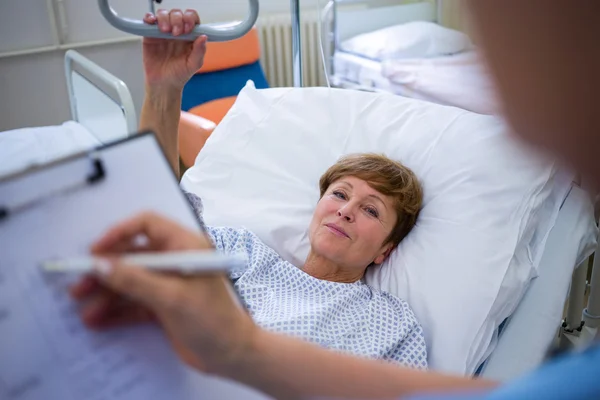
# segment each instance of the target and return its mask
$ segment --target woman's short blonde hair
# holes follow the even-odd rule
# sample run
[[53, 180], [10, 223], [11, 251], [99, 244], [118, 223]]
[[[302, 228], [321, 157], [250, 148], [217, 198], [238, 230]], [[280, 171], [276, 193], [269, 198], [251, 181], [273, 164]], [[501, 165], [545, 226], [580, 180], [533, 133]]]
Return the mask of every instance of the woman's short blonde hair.
[[405, 238], [415, 225], [422, 205], [423, 197], [423, 191], [420, 183], [416, 176], [411, 170], [400, 163], [382, 155], [369, 153], [346, 155], [328, 169], [320, 178], [320, 195], [323, 196], [331, 184], [347, 176], [352, 176], [364, 180], [368, 185], [382, 194], [391, 197], [394, 202], [394, 207], [397, 213], [397, 220], [395, 225], [384, 244], [392, 243], [396, 246]]

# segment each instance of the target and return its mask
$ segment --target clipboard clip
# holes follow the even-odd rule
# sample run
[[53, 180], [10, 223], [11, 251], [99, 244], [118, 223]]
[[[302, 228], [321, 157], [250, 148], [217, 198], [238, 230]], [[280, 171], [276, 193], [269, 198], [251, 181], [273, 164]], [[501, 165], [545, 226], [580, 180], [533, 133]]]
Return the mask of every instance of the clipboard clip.
[[105, 166], [99, 156], [95, 154], [90, 154], [90, 160], [92, 167], [92, 171], [86, 176], [84, 181], [56, 189], [39, 197], [28, 199], [16, 204], [0, 204], [0, 222], [6, 219], [11, 215], [35, 206], [36, 205], [50, 198], [68, 193], [90, 185], [93, 185], [103, 181], [106, 176]]
[[94, 184], [104, 179], [105, 175], [105, 171], [104, 166], [101, 159], [96, 156], [92, 156], [92, 161], [93, 169], [92, 173], [87, 176], [86, 180], [88, 184]]

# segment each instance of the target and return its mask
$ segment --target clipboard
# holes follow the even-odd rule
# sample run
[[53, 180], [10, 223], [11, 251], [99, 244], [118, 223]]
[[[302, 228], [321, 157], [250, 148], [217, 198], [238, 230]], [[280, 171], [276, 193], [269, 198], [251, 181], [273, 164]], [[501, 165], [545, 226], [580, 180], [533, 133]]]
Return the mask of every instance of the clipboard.
[[[100, 212], [105, 220], [112, 220], [113, 224], [137, 212], [148, 211], [155, 211], [175, 219], [188, 228], [200, 231], [201, 227], [189, 203], [179, 188], [176, 177], [152, 132], [144, 132], [134, 136], [116, 141], [99, 147], [91, 151], [77, 154], [42, 165], [35, 166], [0, 178], [0, 223], [15, 219], [20, 222], [22, 218], [21, 214], [27, 214], [28, 209], [42, 207], [54, 212], [60, 212], [61, 207], [70, 209], [69, 215], [63, 214], [66, 219], [62, 223], [65, 228], [73, 222], [72, 229], [76, 229], [79, 221], [85, 220], [84, 212]], [[89, 206], [84, 208], [81, 202], [90, 200]], [[94, 198], [103, 200], [94, 202]]]
[[67, 274], [47, 274], [38, 267], [39, 260], [46, 259], [87, 255], [91, 244], [111, 226], [142, 211], [154, 211], [200, 233], [201, 226], [189, 202], [179, 187], [177, 179], [152, 132], [145, 132], [98, 148], [0, 178], [0, 398], [9, 400], [34, 399], [125, 399], [130, 400], [175, 398], [184, 400], [233, 398], [266, 399], [263, 395], [240, 385], [191, 371], [178, 360], [159, 329], [149, 326], [130, 327], [104, 332], [92, 332], [83, 326], [78, 315], [77, 304], [68, 297], [67, 290], [73, 278]]

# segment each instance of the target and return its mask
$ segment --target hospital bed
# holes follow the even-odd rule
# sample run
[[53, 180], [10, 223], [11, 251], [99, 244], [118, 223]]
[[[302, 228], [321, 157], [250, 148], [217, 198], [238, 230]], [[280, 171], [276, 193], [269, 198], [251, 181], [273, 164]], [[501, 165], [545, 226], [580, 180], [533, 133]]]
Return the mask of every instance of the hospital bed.
[[[412, 151], [400, 149], [411, 167], [411, 158], [430, 151], [431, 145], [448, 154], [459, 151], [462, 158], [478, 152], [463, 142], [450, 144], [448, 149], [422, 142], [423, 148], [414, 146], [428, 134], [439, 143], [445, 140], [436, 133], [447, 129], [445, 119], [459, 125], [453, 118], [469, 117], [469, 125], [447, 134], [465, 135], [481, 151], [478, 143], [491, 137], [478, 139], [476, 121], [490, 122], [489, 116], [476, 117], [461, 110], [397, 97], [389, 94], [379, 95], [341, 89], [283, 89], [255, 90], [250, 87], [243, 90], [230, 115], [218, 126], [201, 151], [194, 166], [182, 178], [183, 187], [205, 199], [205, 220], [208, 225], [246, 226], [293, 264], [301, 265], [306, 238], [303, 229], [310, 218], [311, 208], [305, 206], [319, 200], [311, 195], [319, 174], [334, 161], [339, 151], [390, 151], [398, 145], [389, 136], [405, 137], [406, 143], [411, 143]], [[565, 301], [569, 293], [571, 277], [576, 266], [586, 267], [584, 261], [594, 250], [597, 232], [591, 202], [584, 192], [566, 174], [556, 177], [559, 192], [549, 195], [547, 205], [554, 204], [555, 212], [541, 208], [537, 225], [543, 227], [535, 232], [530, 241], [543, 244], [528, 255], [514, 253], [513, 258], [527, 257], [536, 266], [535, 277], [522, 276], [524, 296], [519, 304], [509, 305], [514, 299], [504, 298], [496, 309], [495, 332], [481, 332], [481, 337], [491, 336], [491, 341], [478, 339], [481, 347], [468, 350], [475, 354], [463, 371], [497, 379], [506, 379], [523, 373], [541, 362], [559, 333]], [[415, 279], [414, 273], [436, 267], [443, 276], [429, 275], [426, 286], [438, 286], [440, 293], [431, 293], [438, 303], [451, 291], [438, 281], [452, 277], [444, 267], [446, 258], [427, 265], [415, 263], [416, 258], [410, 258], [411, 263], [398, 265], [398, 269], [410, 268], [409, 272], [400, 274], [400, 286], [405, 277], [418, 285], [425, 282]], [[437, 158], [415, 173], [427, 181], [427, 173], [446, 162], [454, 166], [454, 158]], [[457, 315], [438, 330], [447, 331], [450, 324], [465, 326], [469, 335], [479, 327], [468, 329], [469, 320]], [[383, 273], [370, 282], [384, 289], [390, 281], [398, 282], [398, 276]], [[421, 215], [423, 226], [434, 226], [438, 230], [444, 218]], [[456, 372], [464, 367], [438, 360], [433, 366]], [[404, 293], [419, 298], [414, 293], [426, 288], [409, 284]], [[434, 240], [414, 241], [413, 245], [422, 249], [430, 247]], [[418, 110], [413, 114], [387, 104], [393, 102]], [[427, 117], [431, 108], [441, 116], [436, 122]], [[399, 250], [400, 259], [409, 259], [406, 247]], [[444, 169], [439, 185], [444, 185], [446, 176], [454, 174]], [[388, 120], [382, 130], [371, 124]], [[448, 193], [441, 192], [432, 195], [437, 201]], [[461, 279], [447, 285], [460, 288]], [[394, 119], [406, 118], [406, 125], [397, 123]], [[308, 127], [293, 121], [312, 121]], [[387, 109], [388, 115], [381, 114], [376, 108]], [[428, 314], [420, 307], [416, 316]], [[483, 290], [476, 284], [467, 290]], [[341, 104], [326, 104], [336, 98]], [[481, 276], [481, 288], [485, 283], [486, 276]], [[464, 180], [477, 181], [476, 177], [470, 176]], [[516, 291], [513, 296], [519, 298], [523, 293]], [[365, 93], [365, 97], [358, 99], [358, 93]], [[445, 309], [447, 315], [457, 311]], [[460, 191], [457, 196], [470, 196]], [[509, 184], [500, 179], [498, 185]], [[528, 274], [525, 269], [516, 274]], [[506, 314], [508, 319], [497, 319]], [[338, 131], [331, 136], [329, 130]]]
[[[564, 331], [561, 327], [564, 304], [570, 292], [581, 294], [581, 285], [586, 286], [585, 280], [571, 284], [571, 276], [587, 268], [587, 259], [595, 248], [597, 231], [590, 200], [582, 189], [569, 183], [570, 189], [559, 199], [560, 205], [541, 254], [537, 278], [531, 280], [522, 299], [511, 315], [497, 327], [494, 339], [485, 350], [485, 360], [476, 371], [479, 375], [494, 379], [506, 379], [519, 375], [536, 366], [543, 360], [556, 337]], [[73, 120], [56, 127], [31, 128], [18, 132], [0, 132], [0, 157], [3, 169], [22, 168], [31, 164], [47, 162], [51, 159], [80, 151], [127, 136], [136, 130], [137, 120], [129, 92], [123, 82], [74, 52], [67, 52], [65, 67]], [[33, 153], [27, 153], [23, 150], [46, 140], [47, 145], [41, 146]], [[208, 142], [212, 149], [218, 148], [218, 140], [211, 137]], [[61, 137], [61, 140], [47, 140]]]
[[72, 119], [60, 125], [41, 127], [28, 127], [0, 133], [0, 176], [16, 170], [44, 163], [76, 153], [88, 150], [105, 143], [124, 138], [138, 129], [137, 117], [131, 94], [124, 82], [74, 50], [68, 50], [65, 55], [64, 69]]
[[[400, 1], [394, 2], [379, 2], [375, 0], [332, 0], [324, 7], [322, 27], [326, 57], [326, 66], [332, 86], [359, 90], [388, 92], [403, 96], [421, 99], [441, 104], [457, 106], [464, 109], [485, 114], [498, 113], [497, 103], [491, 81], [475, 49], [465, 43], [466, 49], [455, 54], [430, 57], [398, 57], [390, 55], [382, 59], [374, 55], [377, 48], [383, 50], [386, 40], [391, 45], [403, 39], [400, 32], [392, 31], [373, 36], [373, 33], [384, 28], [397, 27], [413, 21], [425, 21], [438, 24], [440, 20], [441, 1], [423, 1], [404, 4]], [[454, 35], [463, 35], [458, 32], [450, 32]], [[412, 30], [410, 34], [419, 34]]]

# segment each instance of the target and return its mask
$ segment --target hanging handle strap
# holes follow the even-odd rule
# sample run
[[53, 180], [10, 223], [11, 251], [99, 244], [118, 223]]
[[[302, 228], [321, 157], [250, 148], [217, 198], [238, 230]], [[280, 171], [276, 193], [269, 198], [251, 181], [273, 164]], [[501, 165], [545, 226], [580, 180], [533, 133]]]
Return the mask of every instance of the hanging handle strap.
[[175, 37], [168, 33], [161, 32], [156, 25], [150, 25], [145, 23], [141, 20], [136, 20], [120, 17], [110, 5], [108, 0], [98, 0], [98, 4], [101, 12], [105, 19], [115, 28], [128, 33], [140, 36], [156, 38], [188, 40], [193, 40], [202, 35], [207, 35], [208, 41], [219, 42], [233, 40], [242, 37], [252, 29], [256, 22], [259, 12], [259, 0], [249, 0], [249, 13], [244, 21], [232, 23], [214, 24], [203, 24], [197, 25], [191, 33]]

